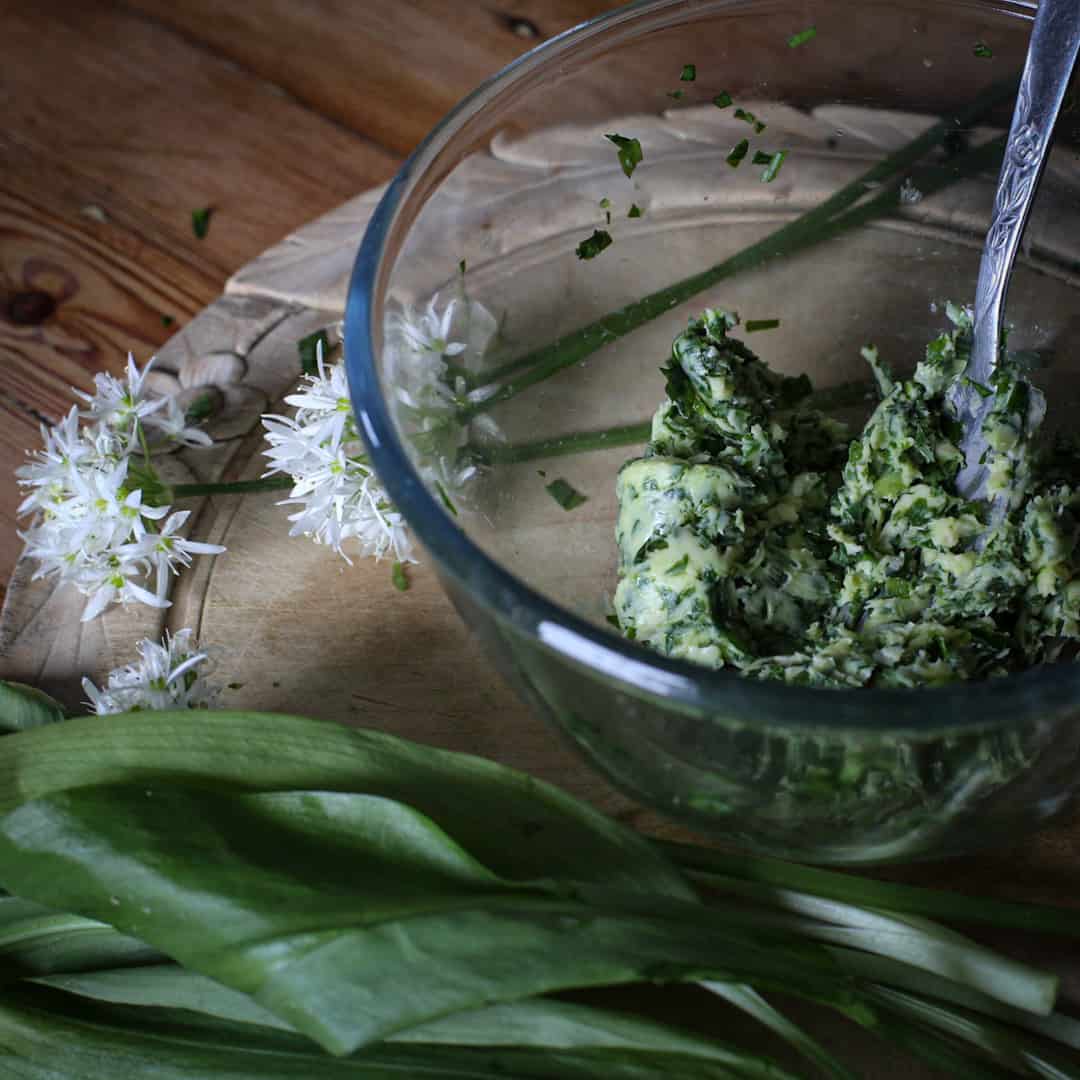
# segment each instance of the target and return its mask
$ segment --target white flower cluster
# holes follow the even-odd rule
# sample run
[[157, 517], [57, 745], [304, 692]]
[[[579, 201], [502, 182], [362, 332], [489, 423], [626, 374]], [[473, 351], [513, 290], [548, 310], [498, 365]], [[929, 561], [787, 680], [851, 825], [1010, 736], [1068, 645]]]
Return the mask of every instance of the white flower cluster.
[[326, 364], [321, 342], [317, 346], [317, 373], [305, 377], [297, 393], [285, 397], [285, 403], [298, 409], [294, 417], [267, 415], [263, 419], [269, 449], [264, 451], [271, 463], [266, 475], [281, 473], [291, 476], [294, 483], [289, 498], [279, 504], [299, 507], [288, 519], [293, 523], [289, 535], [306, 535], [331, 548], [352, 564], [342, 545], [354, 539], [362, 554], [380, 558], [390, 552], [398, 562], [414, 562], [412, 542], [402, 516], [394, 509], [368, 461], [354, 420], [343, 364]]
[[82, 679], [82, 685], [96, 714], [102, 715], [134, 711], [209, 708], [215, 705], [222, 689], [207, 682], [200, 668], [209, 659], [206, 651], [198, 651], [192, 643], [193, 630], [184, 629], [172, 636], [167, 633], [162, 644], [145, 638], [136, 646], [140, 662], [111, 671], [104, 687], [100, 689], [89, 679]]
[[389, 314], [386, 327], [386, 353], [387, 377], [400, 404], [399, 417], [417, 451], [418, 467], [429, 481], [457, 492], [478, 472], [475, 464], [461, 458], [459, 451], [468, 441], [471, 432], [493, 441], [502, 437], [490, 415], [472, 409], [498, 391], [494, 383], [479, 384], [476, 368], [497, 332], [497, 323], [490, 311], [479, 302], [462, 297], [450, 300], [442, 311], [435, 298], [422, 310], [407, 309]]
[[[86, 404], [81, 410], [76, 406], [52, 429], [43, 428], [44, 449], [29, 454], [31, 461], [16, 471], [18, 483], [29, 491], [19, 508], [19, 514], [36, 514], [35, 523], [21, 534], [28, 555], [39, 562], [34, 578], [55, 574], [89, 598], [82, 615], [83, 622], [94, 618], [112, 602], [138, 601], [160, 609], [169, 606], [167, 594], [171, 574], [190, 564], [193, 554], [220, 554], [224, 547], [186, 540], [179, 533], [189, 515], [161, 503], [162, 488], [149, 461], [149, 441], [168, 440], [190, 446], [210, 445], [211, 440], [202, 432], [187, 426], [182, 412], [172, 398], [150, 398], [143, 387], [150, 364], [140, 373], [129, 353], [126, 380], [98, 373], [93, 395], [76, 392]], [[138, 582], [155, 574], [153, 590]]]

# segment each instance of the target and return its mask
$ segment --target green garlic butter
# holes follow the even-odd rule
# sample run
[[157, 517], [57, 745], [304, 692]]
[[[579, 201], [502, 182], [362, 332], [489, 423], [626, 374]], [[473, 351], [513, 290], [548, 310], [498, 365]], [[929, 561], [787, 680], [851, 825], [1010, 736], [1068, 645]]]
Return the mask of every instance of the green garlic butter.
[[647, 454], [624, 465], [617, 480], [620, 579], [615, 598], [616, 617], [626, 635], [667, 655], [752, 676], [827, 687], [915, 686], [1000, 675], [1056, 659], [1080, 634], [1080, 556], [1077, 549], [1080, 496], [1070, 482], [1080, 471], [1080, 457], [1073, 446], [1036, 442], [1044, 401], [1014, 364], [1001, 364], [992, 387], [975, 389], [995, 398], [985, 426], [992, 491], [1007, 494], [1007, 514], [991, 528], [985, 503], [967, 501], [955, 494], [960, 428], [947, 403], [948, 390], [963, 376], [970, 349], [970, 314], [948, 305], [954, 328], [931, 343], [911, 379], [896, 379], [871, 348], [864, 350], [882, 399], [859, 436], [805, 404], [810, 382], [774, 373], [730, 332], [738, 321], [725, 312], [708, 310], [676, 339], [666, 373], [667, 398], [655, 413]]

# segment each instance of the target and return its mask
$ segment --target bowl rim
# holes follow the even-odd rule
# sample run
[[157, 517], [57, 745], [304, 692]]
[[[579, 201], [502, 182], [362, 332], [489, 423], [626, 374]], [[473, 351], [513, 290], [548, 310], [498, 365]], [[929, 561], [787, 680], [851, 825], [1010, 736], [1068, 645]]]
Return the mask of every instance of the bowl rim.
[[[371, 461], [388, 495], [435, 561], [440, 575], [448, 575], [501, 623], [575, 667], [602, 678], [630, 696], [652, 698], [668, 708], [709, 717], [733, 716], [755, 725], [827, 732], [957, 734], [1008, 726], [1074, 708], [1080, 700], [1080, 664], [1060, 663], [993, 679], [910, 689], [845, 689], [790, 685], [772, 680], [753, 680], [729, 670], [715, 670], [655, 653], [562, 607], [514, 575], [473, 543], [419, 476], [398, 436], [381, 388], [374, 356], [378, 290], [387, 272], [382, 258], [403, 202], [424, 172], [469, 118], [539, 67], [556, 64], [567, 51], [626, 22], [682, 6], [700, 14], [703, 6], [690, 0], [639, 0], [569, 29], [534, 48], [494, 74], [450, 111], [407, 159], [388, 186], [369, 221], [350, 277], [345, 314], [345, 362], [354, 412]], [[1035, 10], [1027, 0], [960, 0], [954, 7], [979, 8], [1023, 18]], [[743, 6], [748, 0], [719, 0], [716, 6]]]

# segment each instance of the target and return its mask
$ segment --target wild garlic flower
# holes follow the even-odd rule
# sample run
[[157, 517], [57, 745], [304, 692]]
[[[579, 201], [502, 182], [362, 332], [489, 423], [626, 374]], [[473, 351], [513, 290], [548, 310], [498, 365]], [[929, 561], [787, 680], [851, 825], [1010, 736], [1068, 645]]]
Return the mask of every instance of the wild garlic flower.
[[294, 417], [271, 414], [262, 418], [269, 448], [263, 452], [271, 464], [264, 476], [279, 473], [290, 475], [294, 484], [287, 499], [278, 504], [299, 508], [288, 517], [292, 524], [290, 535], [306, 535], [329, 546], [351, 564], [343, 545], [354, 541], [362, 555], [380, 558], [390, 553], [397, 562], [414, 562], [412, 541], [402, 516], [394, 509], [368, 461], [353, 415], [343, 364], [326, 364], [321, 343], [317, 347], [317, 373], [305, 376], [297, 393], [285, 397], [285, 403], [297, 409]]
[[463, 296], [451, 300], [441, 310], [436, 297], [423, 309], [404, 308], [387, 316], [385, 354], [388, 381], [398, 401], [398, 419], [413, 445], [417, 466], [428, 481], [458, 492], [477, 472], [477, 467], [460, 453], [473, 434], [491, 442], [502, 437], [491, 416], [474, 409], [497, 392], [497, 385], [482, 382], [479, 365], [499, 328], [493, 314], [482, 304]]
[[[87, 407], [74, 406], [54, 428], [42, 428], [44, 448], [29, 454], [29, 462], [15, 471], [18, 483], [28, 490], [19, 508], [20, 515], [36, 514], [34, 523], [21, 534], [28, 555], [39, 563], [34, 579], [54, 575], [89, 598], [81, 619], [89, 621], [114, 602], [138, 602], [159, 608], [169, 607], [167, 596], [170, 576], [197, 554], [218, 554], [224, 547], [184, 539], [176, 533], [188, 516], [187, 512], [172, 513], [162, 498], [164, 490], [147, 455], [148, 441], [165, 439], [191, 446], [210, 444], [204, 432], [187, 426], [174, 401], [148, 397], [143, 386], [149, 363], [140, 373], [130, 355], [124, 380], [105, 373], [96, 376], [94, 394], [77, 393]], [[146, 577], [155, 574], [153, 589], [147, 587]]]
[[209, 708], [216, 704], [222, 689], [209, 683], [202, 668], [209, 658], [209, 654], [196, 648], [192, 641], [192, 629], [182, 629], [174, 635], [167, 633], [161, 644], [145, 638], [136, 646], [140, 661], [111, 671], [104, 687], [100, 689], [87, 677], [81, 681], [95, 714], [102, 715], [134, 711]]

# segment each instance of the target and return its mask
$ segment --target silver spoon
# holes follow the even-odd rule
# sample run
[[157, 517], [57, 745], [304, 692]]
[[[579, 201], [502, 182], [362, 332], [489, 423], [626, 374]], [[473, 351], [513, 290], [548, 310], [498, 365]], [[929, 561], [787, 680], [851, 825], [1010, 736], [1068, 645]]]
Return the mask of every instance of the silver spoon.
[[[1004, 155], [990, 223], [980, 263], [974, 307], [973, 349], [966, 371], [967, 381], [957, 382], [951, 401], [965, 429], [960, 444], [966, 460], [957, 477], [957, 491], [968, 500], [986, 498], [989, 467], [982, 462], [988, 446], [981, 427], [993, 404], [993, 397], [971, 385], [988, 388], [999, 358], [1005, 301], [1015, 259], [1049, 150], [1052, 134], [1080, 48], [1080, 0], [1040, 0], [1032, 31]], [[998, 495], [991, 510], [991, 521], [999, 520], [1005, 511], [1005, 499]]]

